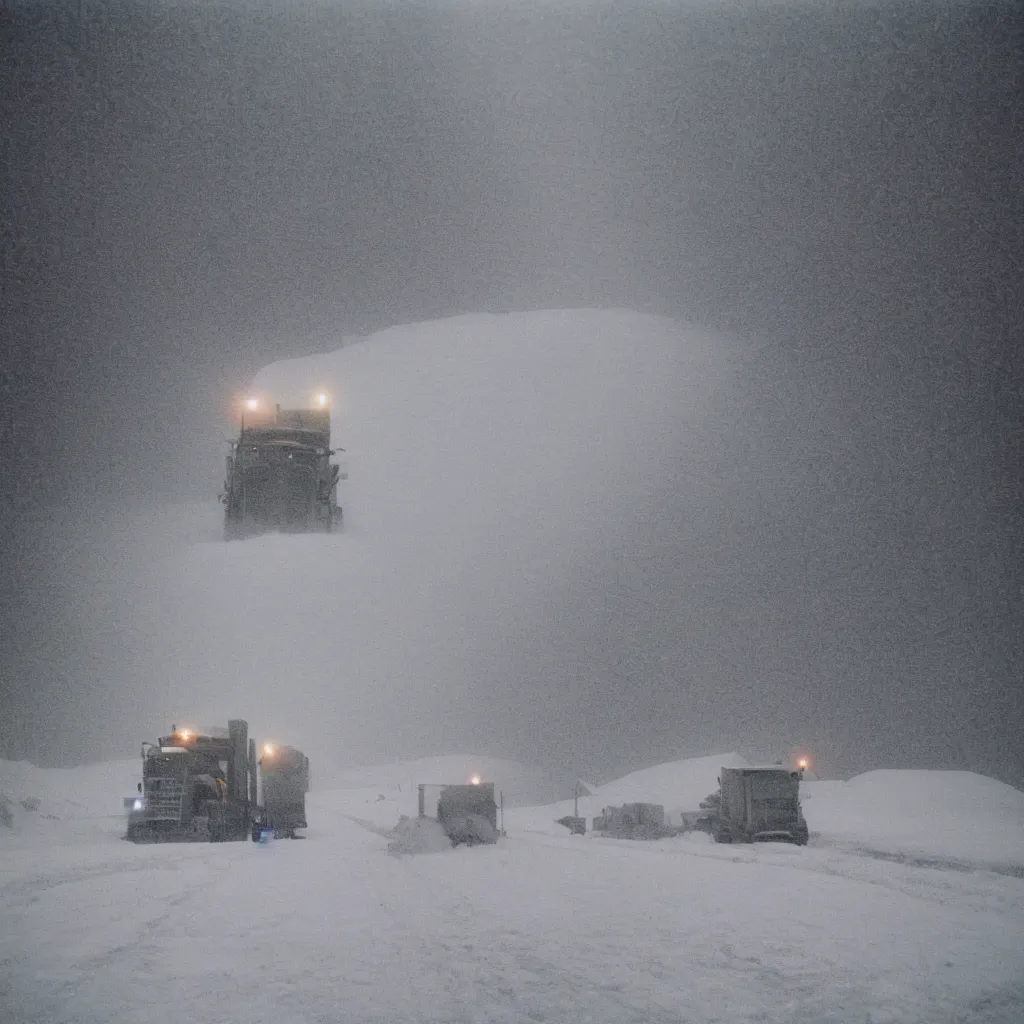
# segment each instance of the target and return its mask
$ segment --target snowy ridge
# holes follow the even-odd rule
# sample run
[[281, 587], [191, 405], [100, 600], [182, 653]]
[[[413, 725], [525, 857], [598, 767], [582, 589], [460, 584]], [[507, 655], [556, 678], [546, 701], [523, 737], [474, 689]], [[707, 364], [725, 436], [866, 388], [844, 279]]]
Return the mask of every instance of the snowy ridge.
[[[618, 310], [574, 310], [460, 317], [384, 330], [365, 343], [265, 367], [254, 380], [252, 392], [284, 406], [306, 403], [320, 389], [332, 395], [332, 441], [350, 474], [340, 487], [346, 530], [339, 536], [266, 536], [239, 543], [199, 543], [124, 563], [117, 592], [104, 595], [126, 626], [98, 664], [115, 681], [130, 663], [153, 689], [154, 730], [182, 720], [217, 722], [246, 716], [253, 736], [299, 745], [317, 765], [329, 759], [387, 763], [412, 750], [485, 750], [499, 728], [503, 747], [536, 762], [559, 745], [563, 723], [542, 705], [553, 684], [578, 667], [562, 618], [581, 631], [600, 628], [607, 616], [586, 584], [596, 556], [627, 544], [625, 525], [647, 514], [682, 452], [704, 453], [710, 461], [723, 442], [701, 430], [730, 387], [730, 350], [720, 339], [665, 319]], [[717, 491], [722, 481], [699, 478], [688, 487], [687, 501]], [[601, 708], [580, 709], [582, 736], [597, 729]], [[536, 696], [537, 708], [524, 707], [523, 692]], [[106, 550], [96, 557], [96, 574], [108, 561]]]

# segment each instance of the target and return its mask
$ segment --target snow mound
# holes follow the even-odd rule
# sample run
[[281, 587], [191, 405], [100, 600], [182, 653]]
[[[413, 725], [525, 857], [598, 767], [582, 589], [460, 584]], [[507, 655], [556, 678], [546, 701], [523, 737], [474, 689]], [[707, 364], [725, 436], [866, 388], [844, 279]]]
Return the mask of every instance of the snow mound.
[[894, 855], [1006, 868], [1024, 867], [1024, 794], [1011, 786], [977, 774], [960, 771], [904, 770], [875, 770], [841, 783], [808, 783], [803, 788], [804, 809], [810, 829], [825, 840], [858, 847], [882, 855]]
[[716, 789], [719, 772], [722, 767], [743, 767], [750, 763], [736, 752], [670, 762], [634, 772], [598, 788], [594, 795], [610, 806], [630, 802], [646, 802], [663, 804], [670, 813], [697, 810], [701, 801]]
[[42, 769], [26, 761], [0, 761], [0, 799], [9, 811], [9, 827], [0, 829], [0, 836], [31, 842], [59, 837], [63, 841], [72, 836], [96, 838], [120, 835], [124, 830], [123, 798], [133, 794], [141, 772], [138, 760], [107, 762], [66, 769]]
[[429, 818], [411, 818], [403, 815], [393, 831], [393, 836], [387, 848], [389, 854], [398, 856], [403, 855], [441, 852], [452, 849], [452, 843], [438, 822]]
[[0, 760], [0, 790], [12, 803], [37, 802], [39, 814], [60, 820], [105, 817], [119, 814], [122, 809], [122, 798], [131, 795], [140, 776], [139, 760], [106, 762], [65, 769], [42, 769], [26, 761], [15, 762]]
[[[605, 807], [638, 801], [664, 805], [668, 820], [678, 823], [681, 812], [698, 810], [700, 802], [717, 789], [717, 780], [721, 767], [741, 767], [750, 763], [736, 752], [670, 762], [637, 771], [598, 787], [586, 787], [592, 791], [578, 799], [579, 815], [589, 819], [599, 814]], [[576, 801], [569, 799], [544, 806], [509, 812], [510, 826], [564, 835], [564, 826], [556, 825], [557, 819], [574, 813]]]

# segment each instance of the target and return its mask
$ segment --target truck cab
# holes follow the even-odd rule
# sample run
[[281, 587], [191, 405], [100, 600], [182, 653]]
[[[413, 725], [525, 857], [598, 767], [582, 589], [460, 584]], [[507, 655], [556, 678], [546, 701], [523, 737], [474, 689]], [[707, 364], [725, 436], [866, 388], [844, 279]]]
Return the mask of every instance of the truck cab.
[[154, 744], [146, 743], [142, 749], [142, 778], [139, 795], [133, 802], [129, 814], [127, 839], [138, 842], [226, 841], [249, 838], [253, 799], [247, 722], [232, 719], [227, 730], [207, 730], [175, 729]]
[[243, 415], [240, 432], [226, 461], [226, 476], [222, 500], [225, 505], [225, 540], [233, 540], [270, 532], [331, 532], [341, 525], [342, 511], [337, 501], [337, 482], [343, 478], [340, 467], [332, 462], [330, 411], [327, 407], [302, 410], [252, 406]]

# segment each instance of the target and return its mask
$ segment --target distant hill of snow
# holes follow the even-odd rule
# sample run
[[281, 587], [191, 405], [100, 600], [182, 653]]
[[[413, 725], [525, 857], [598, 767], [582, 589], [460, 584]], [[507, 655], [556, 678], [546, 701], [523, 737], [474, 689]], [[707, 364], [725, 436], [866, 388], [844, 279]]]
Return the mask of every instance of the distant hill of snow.
[[603, 808], [630, 802], [645, 802], [663, 805], [670, 820], [678, 821], [681, 812], [697, 810], [701, 801], [716, 789], [719, 772], [722, 767], [741, 767], [750, 763], [736, 752], [681, 760], [658, 765], [637, 771], [601, 786], [587, 787], [591, 794], [580, 797], [578, 801], [566, 799], [547, 806], [511, 812], [510, 820], [532, 830], [557, 832], [560, 827], [551, 825], [560, 817], [572, 813], [578, 804], [579, 815], [589, 818], [601, 813]]
[[[251, 392], [283, 407], [304, 406], [322, 389], [332, 396], [332, 440], [350, 473], [339, 489], [346, 525], [341, 536], [267, 536], [236, 543], [194, 544], [148, 567], [134, 589], [119, 576], [115, 603], [127, 623], [108, 656], [110, 680], [133, 666], [129, 687], [152, 686], [156, 723], [247, 718], [254, 737], [299, 745], [313, 761], [396, 761], [405, 750], [484, 750], [497, 734], [526, 760], [561, 757], [568, 698], [561, 680], [581, 670], [580, 648], [593, 649], [588, 633], [605, 629], [607, 618], [590, 575], [595, 560], [614, 550], [628, 563], [633, 522], [642, 532], [656, 495], [685, 451], [721, 452], [722, 440], [701, 432], [730, 386], [731, 354], [722, 341], [671, 320], [622, 310], [555, 310], [503, 315], [471, 315], [384, 330], [363, 344], [270, 365], [256, 375]], [[602, 725], [602, 704], [594, 701], [573, 711], [576, 733], [585, 743]], [[687, 481], [688, 502], [724, 486], [712, 472]]]

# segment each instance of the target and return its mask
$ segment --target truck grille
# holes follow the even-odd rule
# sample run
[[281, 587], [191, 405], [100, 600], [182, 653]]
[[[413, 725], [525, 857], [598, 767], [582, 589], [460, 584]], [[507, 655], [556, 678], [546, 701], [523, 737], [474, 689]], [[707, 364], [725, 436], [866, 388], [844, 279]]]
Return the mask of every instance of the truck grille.
[[146, 796], [144, 812], [146, 820], [156, 821], [160, 820], [177, 822], [182, 820], [182, 808], [185, 792], [184, 781], [179, 778], [149, 778], [146, 783]]

